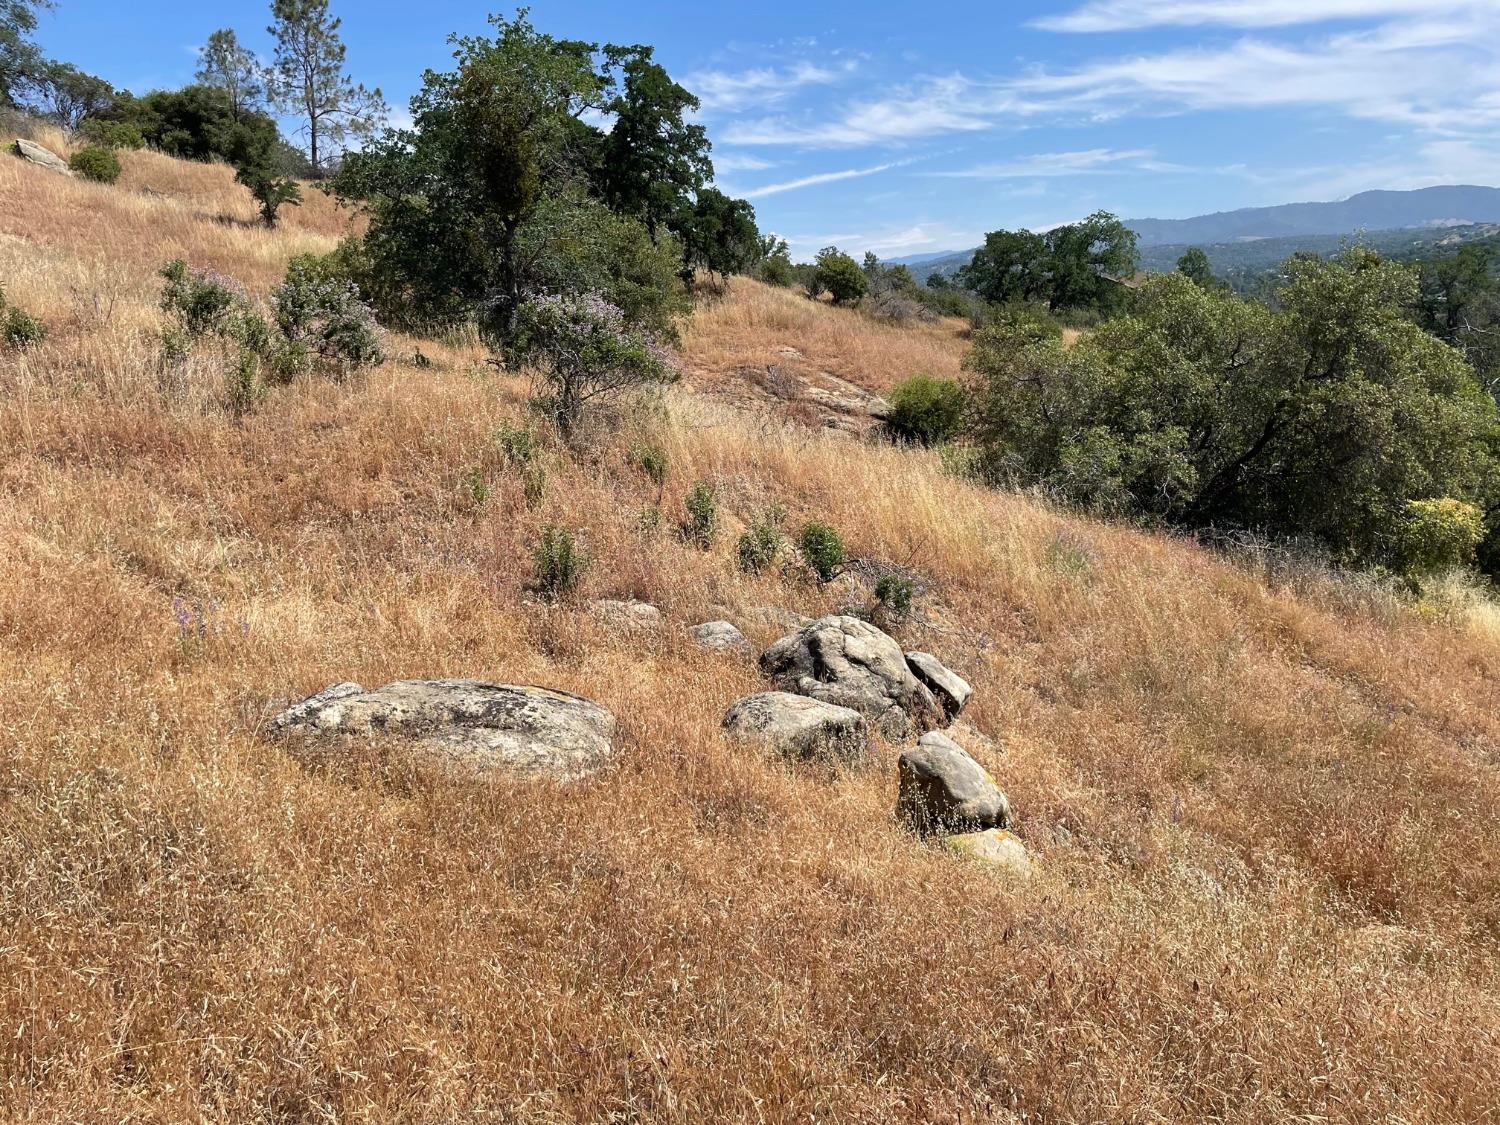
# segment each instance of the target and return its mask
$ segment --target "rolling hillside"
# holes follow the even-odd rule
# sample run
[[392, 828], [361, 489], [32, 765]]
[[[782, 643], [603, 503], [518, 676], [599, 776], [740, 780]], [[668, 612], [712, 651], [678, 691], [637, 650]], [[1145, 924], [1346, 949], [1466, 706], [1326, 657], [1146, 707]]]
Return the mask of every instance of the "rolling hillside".
[[[0, 364], [0, 979], [0, 1115], [13, 1120], [750, 1121], [1487, 1120], [1500, 1088], [1500, 627], [1459, 591], [1414, 607], [1381, 585], [1268, 556], [1239, 567], [1175, 539], [1089, 521], [952, 476], [938, 454], [902, 450], [809, 422], [806, 384], [825, 377], [877, 392], [916, 372], [957, 373], [966, 343], [952, 324], [905, 331], [739, 279], [684, 327], [685, 380], [658, 409], [626, 410], [577, 457], [543, 434], [538, 476], [523, 480], [498, 448], [500, 428], [529, 426], [527, 378], [505, 375], [464, 342], [393, 338], [390, 362], [345, 383], [303, 378], [239, 419], [225, 405], [225, 366], [209, 354], [180, 369], [160, 363], [157, 269], [178, 254], [266, 295], [292, 253], [331, 248], [351, 221], [315, 191], [279, 231], [263, 231], [228, 170], [128, 152], [120, 185], [91, 185], [0, 157], [0, 285], [52, 328], [47, 341]], [[735, 565], [735, 536], [771, 505], [839, 527], [862, 559], [915, 572], [922, 593], [897, 638], [960, 669], [976, 690], [958, 735], [1007, 791], [1036, 873], [1021, 882], [912, 838], [893, 820], [895, 745], [859, 769], [792, 767], [722, 737], [725, 707], [765, 685], [753, 662], [698, 651], [685, 627], [722, 616], [765, 646], [781, 633], [766, 608], [815, 615], [870, 602], [867, 567], [822, 588], [788, 571], [749, 577]], [[466, 785], [390, 748], [317, 766], [291, 759], [266, 724], [283, 705], [340, 680], [376, 684], [409, 677], [472, 677], [574, 690], [613, 709], [623, 726], [617, 767], [573, 787], [518, 779]], [[594, 559], [578, 600], [548, 605], [531, 590], [531, 551], [544, 525], [577, 527]], [[724, 527], [706, 550], [672, 533], [690, 486], [714, 484]], [[587, 608], [605, 597], [639, 597], [664, 611], [660, 630], [619, 629]], [[666, 454], [660, 490], [632, 464], [642, 442]]]
[[[1244, 209], [1176, 220], [1129, 219], [1125, 225], [1138, 234], [1142, 268], [1159, 272], [1173, 268], [1177, 259], [1192, 245], [1206, 250], [1218, 271], [1267, 269], [1302, 249], [1326, 254], [1337, 250], [1343, 240], [1357, 235], [1403, 256], [1448, 237], [1490, 233], [1489, 227], [1500, 222], [1500, 188], [1453, 186], [1399, 192], [1370, 190], [1340, 202], [1292, 204]], [[973, 258], [973, 250], [903, 259], [920, 282], [935, 273], [951, 275]]]

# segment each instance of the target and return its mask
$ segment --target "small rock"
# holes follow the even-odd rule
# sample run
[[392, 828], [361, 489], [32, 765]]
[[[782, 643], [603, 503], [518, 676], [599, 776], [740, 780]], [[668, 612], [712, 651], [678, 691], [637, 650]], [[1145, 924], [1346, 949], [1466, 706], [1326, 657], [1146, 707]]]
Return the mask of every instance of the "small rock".
[[1033, 863], [1023, 843], [1011, 832], [999, 829], [990, 829], [985, 831], [948, 836], [944, 842], [950, 849], [1022, 880], [1029, 879], [1033, 873]]
[[1010, 827], [1010, 811], [1008, 800], [988, 772], [954, 741], [938, 731], [922, 736], [916, 748], [902, 752], [898, 760], [898, 789], [897, 814], [915, 831], [922, 834]]
[[868, 747], [868, 730], [864, 717], [854, 710], [785, 692], [769, 692], [741, 699], [730, 707], [724, 718], [723, 727], [728, 734], [741, 739], [765, 743], [783, 755], [794, 758], [833, 758], [851, 761], [863, 757]]
[[929, 689], [911, 673], [900, 645], [874, 625], [853, 616], [831, 616], [812, 623], [798, 633], [782, 638], [761, 656], [761, 666], [779, 688], [858, 711], [877, 724], [887, 736], [898, 741], [940, 726], [944, 713]]
[[66, 160], [35, 142], [22, 138], [17, 138], [12, 147], [13, 154], [30, 163], [67, 175], [73, 174]]
[[690, 632], [698, 647], [710, 652], [750, 656], [754, 656], [755, 650], [746, 637], [731, 622], [719, 620], [705, 623], [691, 627]]
[[600, 600], [591, 604], [591, 611], [604, 622], [617, 628], [632, 630], [653, 630], [662, 628], [664, 619], [660, 610], [655, 606], [635, 600]]
[[291, 735], [369, 739], [384, 735], [403, 738], [462, 775], [480, 777], [501, 772], [541, 774], [567, 782], [599, 772], [612, 758], [616, 720], [607, 709], [573, 694], [541, 688], [465, 680], [399, 681], [375, 691], [363, 692], [355, 684], [339, 684], [291, 708], [271, 722], [272, 729]]
[[933, 694], [942, 708], [949, 726], [963, 711], [972, 695], [972, 687], [961, 677], [949, 669], [933, 655], [923, 652], [907, 652], [906, 657], [907, 664], [913, 673]]

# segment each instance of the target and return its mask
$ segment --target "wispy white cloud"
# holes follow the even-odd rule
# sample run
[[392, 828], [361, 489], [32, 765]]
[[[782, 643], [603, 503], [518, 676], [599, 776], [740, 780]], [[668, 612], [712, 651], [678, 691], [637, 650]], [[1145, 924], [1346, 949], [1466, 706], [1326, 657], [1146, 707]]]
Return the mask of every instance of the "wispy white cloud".
[[811, 175], [794, 180], [741, 191], [739, 194], [745, 199], [755, 199], [809, 187], [823, 185], [873, 175], [912, 163], [909, 161], [893, 161], [870, 167], [836, 171]]
[[1066, 177], [1103, 173], [1153, 165], [1150, 170], [1165, 170], [1166, 166], [1154, 161], [1154, 151], [1145, 149], [1125, 150], [1098, 148], [1082, 151], [1034, 154], [1003, 162], [986, 163], [958, 170], [925, 173], [932, 177], [994, 180]]
[[867, 231], [853, 231], [784, 235], [795, 257], [808, 258], [824, 247], [834, 245], [858, 257], [868, 250], [883, 258], [897, 257], [942, 250], [951, 250], [975, 245], [983, 236], [977, 232], [959, 229], [945, 223], [924, 221], [910, 224]]
[[1478, 6], [1463, 0], [1094, 0], [1074, 10], [1034, 21], [1034, 26], [1061, 32], [1106, 32], [1166, 26], [1193, 26], [1216, 25], [1240, 28], [1267, 28], [1343, 20], [1369, 19], [1414, 14], [1451, 14], [1455, 9]]
[[736, 153], [727, 153], [712, 155], [715, 172], [759, 171], [769, 169], [775, 166], [773, 162], [750, 154]]
[[785, 68], [770, 67], [736, 71], [706, 69], [683, 77], [682, 84], [699, 98], [704, 112], [739, 112], [752, 108], [764, 108], [782, 103], [804, 87], [836, 83], [857, 69], [856, 60], [848, 59], [835, 66], [821, 65], [810, 62], [800, 62]]

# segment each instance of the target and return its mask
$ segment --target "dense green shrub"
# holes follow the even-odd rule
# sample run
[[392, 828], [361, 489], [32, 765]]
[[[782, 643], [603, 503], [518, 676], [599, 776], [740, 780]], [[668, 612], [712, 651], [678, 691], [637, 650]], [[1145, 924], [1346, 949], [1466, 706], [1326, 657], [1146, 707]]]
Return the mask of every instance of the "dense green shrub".
[[877, 580], [874, 590], [874, 596], [880, 608], [890, 615], [897, 617], [906, 617], [911, 611], [915, 595], [915, 584], [912, 579], [902, 575], [888, 574]]
[[1476, 549], [1485, 537], [1484, 513], [1473, 504], [1448, 497], [1409, 501], [1399, 532], [1399, 551], [1406, 573], [1419, 577], [1469, 565], [1473, 561]]
[[686, 518], [682, 526], [683, 539], [706, 550], [717, 539], [719, 528], [719, 513], [715, 490], [709, 482], [701, 481], [695, 483], [685, 500]]
[[937, 445], [955, 439], [964, 426], [967, 398], [963, 386], [956, 381], [917, 376], [896, 385], [890, 396], [891, 414], [887, 421], [887, 429], [896, 439], [928, 446]]
[[87, 179], [97, 182], [111, 184], [118, 180], [122, 170], [117, 156], [112, 149], [105, 147], [87, 147], [73, 154], [69, 161], [70, 169]]
[[93, 118], [84, 122], [80, 130], [83, 137], [94, 145], [111, 149], [122, 149], [137, 150], [145, 147], [145, 139], [137, 125], [125, 122]]
[[541, 538], [533, 553], [536, 589], [546, 597], [554, 599], [573, 593], [578, 587], [592, 561], [572, 530], [556, 525], [549, 525], [543, 529]]
[[809, 295], [816, 298], [827, 292], [835, 304], [852, 304], [864, 296], [868, 286], [866, 274], [853, 258], [834, 247], [827, 247], [818, 253], [809, 284]]
[[833, 527], [820, 521], [812, 521], [803, 526], [797, 537], [797, 545], [800, 556], [821, 583], [825, 584], [837, 577], [848, 560], [848, 552], [841, 537]]
[[1416, 298], [1414, 274], [1358, 249], [1335, 261], [1296, 259], [1287, 263], [1275, 310], [1199, 285], [1180, 273], [1151, 279], [1136, 295], [1131, 313], [1097, 328], [1070, 349], [1035, 328], [1007, 325], [981, 331], [967, 364], [975, 376], [974, 432], [989, 479], [1043, 487], [1095, 511], [1192, 527], [1237, 527], [1315, 542], [1341, 561], [1401, 565], [1398, 548], [1411, 502], [1442, 494], [1492, 512], [1500, 503], [1500, 469], [1494, 454], [1500, 434], [1496, 407], [1457, 352], [1422, 331], [1408, 316]]

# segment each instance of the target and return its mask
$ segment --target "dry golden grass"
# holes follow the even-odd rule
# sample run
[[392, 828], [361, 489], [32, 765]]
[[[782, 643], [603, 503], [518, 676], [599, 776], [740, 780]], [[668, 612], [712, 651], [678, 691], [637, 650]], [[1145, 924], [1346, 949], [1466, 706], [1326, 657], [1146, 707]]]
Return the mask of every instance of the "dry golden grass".
[[[260, 232], [212, 222], [227, 203], [209, 193], [192, 204], [31, 177], [0, 161], [0, 282], [64, 325], [49, 346], [0, 370], [0, 1104], [10, 1119], [532, 1121], [1493, 1120], [1500, 1101], [1500, 649], [1494, 639], [1328, 578], [1267, 584], [1186, 544], [1084, 522], [943, 476], [935, 458], [759, 422], [698, 395], [674, 395], [669, 420], [636, 418], [584, 460], [549, 451], [547, 494], [532, 508], [494, 449], [494, 429], [521, 420], [523, 387], [450, 350], [428, 371], [392, 363], [347, 386], [307, 380], [239, 424], [217, 408], [211, 363], [162, 388], [145, 337], [156, 324], [150, 270], [176, 252], [264, 287], [281, 256], [337, 233]], [[787, 769], [719, 738], [723, 708], [759, 684], [752, 668], [697, 653], [681, 626], [770, 604], [819, 613], [861, 593], [738, 574], [730, 534], [708, 552], [638, 529], [656, 491], [624, 464], [630, 443], [645, 435], [668, 451], [667, 517], [696, 478], [715, 480], [734, 526], [774, 499], [843, 527], [856, 553], [913, 564], [932, 585], [902, 640], [937, 651], [975, 682], [971, 744], [1008, 790], [1039, 875], [1019, 886], [909, 839], [891, 820], [894, 748], [868, 769], [836, 776]], [[429, 674], [475, 676], [576, 689], [616, 709], [626, 731], [617, 771], [573, 789], [517, 781], [472, 789], [434, 776], [392, 750], [324, 772], [299, 768], [262, 731], [278, 704], [345, 678], [372, 684]], [[948, 346], [926, 331], [909, 337], [741, 283], [687, 333], [695, 367], [757, 347], [793, 346], [879, 385]], [[664, 607], [672, 626], [660, 637], [610, 636], [576, 606], [540, 606], [527, 594], [528, 547], [547, 521], [583, 528], [596, 558], [584, 596], [639, 595]], [[462, 481], [477, 466], [494, 492], [479, 506]], [[97, 328], [80, 312], [94, 292], [113, 310]]]
[[[704, 305], [684, 334], [684, 350], [698, 381], [711, 384], [746, 370], [762, 370], [770, 364], [786, 365], [795, 371], [824, 371], [881, 394], [900, 381], [919, 374], [956, 378], [967, 346], [962, 336], [967, 324], [957, 320], [899, 325], [878, 322], [858, 311], [809, 300], [797, 290], [773, 288], [747, 279], [732, 279], [728, 297]], [[802, 353], [802, 360], [788, 359], [781, 349], [790, 348]]]

